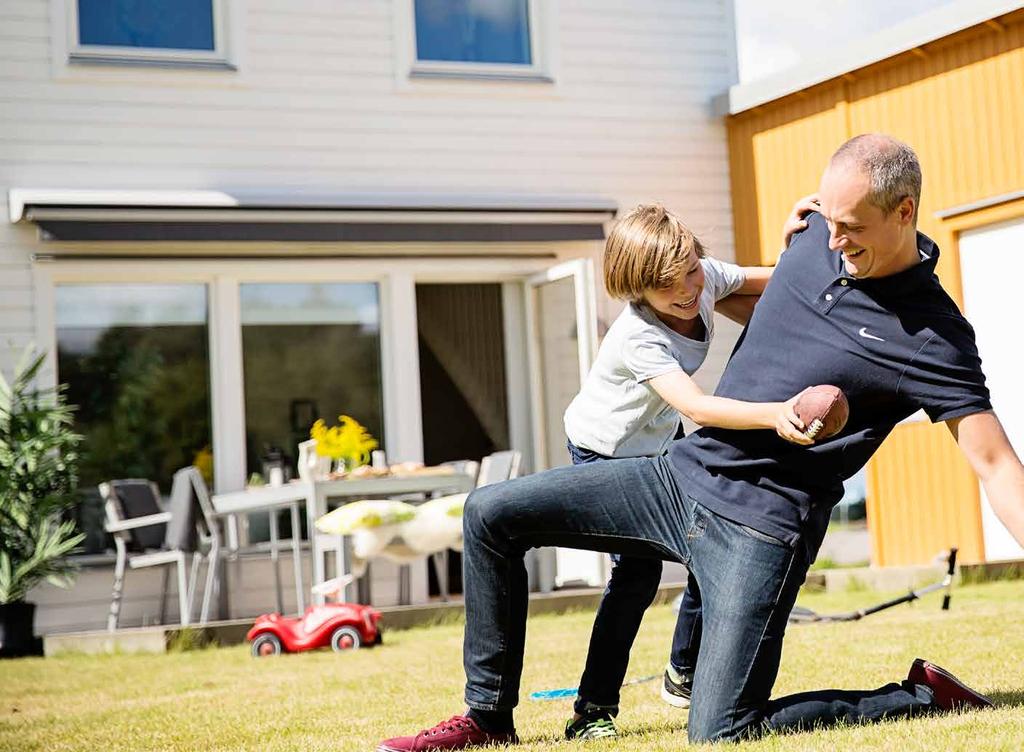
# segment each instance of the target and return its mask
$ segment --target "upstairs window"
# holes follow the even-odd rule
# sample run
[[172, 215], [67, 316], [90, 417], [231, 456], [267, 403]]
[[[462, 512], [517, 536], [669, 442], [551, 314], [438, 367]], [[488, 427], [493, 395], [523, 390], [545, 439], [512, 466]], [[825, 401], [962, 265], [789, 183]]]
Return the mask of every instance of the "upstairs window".
[[226, 63], [223, 27], [223, 0], [69, 0], [69, 41], [72, 60], [166, 63], [192, 65], [222, 65]]
[[413, 0], [415, 57], [413, 73], [428, 74], [511, 76], [538, 76], [542, 71], [539, 58], [538, 23], [534, 6], [539, 0]]

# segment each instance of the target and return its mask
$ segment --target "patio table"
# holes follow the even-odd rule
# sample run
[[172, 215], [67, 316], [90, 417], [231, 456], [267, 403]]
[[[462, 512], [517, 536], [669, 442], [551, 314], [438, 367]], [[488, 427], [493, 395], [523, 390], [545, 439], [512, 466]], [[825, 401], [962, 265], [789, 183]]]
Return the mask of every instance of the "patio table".
[[[274, 564], [276, 600], [279, 612], [283, 612], [282, 597], [278, 564], [278, 521], [276, 512], [286, 506], [290, 508], [292, 533], [290, 542], [296, 595], [296, 610], [301, 613], [305, 607], [301, 560], [300, 521], [298, 507], [299, 503], [305, 502], [312, 492], [308, 484], [300, 482], [274, 486], [250, 487], [241, 491], [213, 495], [211, 499], [216, 516], [233, 520], [235, 516], [242, 513], [269, 512], [271, 556]], [[237, 550], [237, 533], [233, 527], [229, 538], [229, 550]]]
[[[315, 521], [328, 512], [329, 500], [338, 498], [351, 500], [366, 498], [411, 494], [460, 493], [472, 490], [476, 482], [472, 476], [457, 472], [443, 473], [411, 472], [407, 474], [332, 480], [320, 480], [311, 482], [295, 481], [276, 487], [266, 486], [213, 495], [213, 504], [216, 512], [223, 516], [259, 511], [264, 511], [293, 505], [293, 530], [298, 530], [295, 502], [305, 502], [310, 545], [313, 583], [321, 583], [325, 580], [326, 556], [329, 551], [337, 551], [337, 573], [339, 577], [348, 571], [348, 546], [343, 542], [340, 546], [337, 536], [316, 533]], [[297, 590], [301, 589], [301, 568], [298, 539], [293, 534], [292, 545]], [[314, 593], [314, 603], [323, 604], [326, 596]], [[275, 515], [271, 515], [273, 537], [276, 532]], [[298, 602], [301, 611], [303, 602], [300, 594]]]

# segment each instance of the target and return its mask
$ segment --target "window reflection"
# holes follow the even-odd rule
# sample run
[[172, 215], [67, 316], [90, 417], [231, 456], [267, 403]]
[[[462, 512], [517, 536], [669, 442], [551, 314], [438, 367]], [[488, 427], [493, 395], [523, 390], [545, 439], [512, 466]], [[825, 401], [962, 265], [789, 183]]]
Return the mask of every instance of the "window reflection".
[[527, 0], [415, 0], [415, 15], [417, 59], [423, 61], [446, 61], [528, 65], [532, 63], [528, 6]]
[[386, 448], [383, 426], [382, 394], [380, 368], [380, 317], [377, 285], [373, 283], [307, 284], [243, 284], [240, 288], [245, 395], [247, 472], [260, 472], [264, 456], [281, 452], [294, 474], [298, 443], [307, 440], [312, 423], [320, 417], [332, 426], [343, 413], [358, 419]]
[[58, 379], [68, 385], [68, 400], [76, 406], [75, 429], [84, 436], [80, 474], [83, 501], [79, 510], [79, 524], [87, 535], [86, 550], [93, 553], [104, 549], [102, 510], [95, 484], [115, 478], [145, 478], [155, 481], [166, 494], [175, 470], [196, 463], [210, 481], [212, 474], [207, 308], [206, 288], [202, 285], [60, 285], [55, 289]]
[[214, 50], [214, 19], [212, 0], [148, 0], [141, 2], [130, 0], [78, 0], [78, 34], [80, 43], [84, 45], [162, 49], [203, 50]]

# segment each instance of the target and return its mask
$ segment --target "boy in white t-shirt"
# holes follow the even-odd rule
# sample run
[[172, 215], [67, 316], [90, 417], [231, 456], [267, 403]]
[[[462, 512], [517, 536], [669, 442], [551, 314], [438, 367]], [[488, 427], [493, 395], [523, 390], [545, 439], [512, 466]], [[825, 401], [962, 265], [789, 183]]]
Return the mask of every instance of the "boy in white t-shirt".
[[[605, 287], [612, 297], [629, 301], [606, 334], [593, 367], [563, 417], [573, 464], [628, 457], [655, 456], [664, 452], [681, 431], [680, 412], [700, 425], [736, 429], [773, 429], [784, 439], [799, 444], [810, 444], [792, 407], [796, 397], [784, 403], [750, 403], [705, 395], [690, 377], [705, 360], [714, 330], [714, 311], [717, 302], [735, 295], [759, 296], [773, 271], [765, 267], [743, 268], [707, 257], [700, 242], [677, 217], [658, 205], [642, 205], [625, 215], [608, 234], [604, 259]], [[631, 648], [644, 612], [657, 594], [663, 564], [657, 559], [618, 556], [595, 620], [587, 662], [574, 708], [576, 715], [566, 724], [565, 737], [583, 739], [617, 736], [614, 721]], [[665, 675], [662, 696], [677, 708], [689, 706], [689, 684], [695, 665], [700, 629], [700, 594], [691, 577]], [[814, 207], [811, 196], [798, 202], [784, 229], [785, 239], [804, 226], [802, 215]], [[742, 304], [723, 307], [728, 315], [749, 318], [751, 307]]]

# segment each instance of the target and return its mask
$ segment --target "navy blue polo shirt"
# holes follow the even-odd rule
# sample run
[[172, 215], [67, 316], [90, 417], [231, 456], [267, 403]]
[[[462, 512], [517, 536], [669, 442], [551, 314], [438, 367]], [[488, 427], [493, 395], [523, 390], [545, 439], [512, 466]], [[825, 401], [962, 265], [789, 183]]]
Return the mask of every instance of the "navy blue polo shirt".
[[780, 261], [733, 353], [715, 393], [719, 396], [754, 402], [784, 401], [810, 385], [833, 384], [843, 389], [850, 403], [850, 418], [842, 433], [805, 448], [785, 441], [770, 430], [733, 430], [706, 428], [672, 444], [668, 456], [682, 490], [716, 513], [793, 545], [802, 538], [813, 558], [821, 542], [831, 509], [843, 495], [842, 481], [860, 470], [897, 423], [922, 409], [934, 423], [992, 409], [972, 329], [933, 273], [940, 253], [935, 243], [919, 232], [916, 238], [923, 261], [908, 270], [883, 278], [857, 280], [846, 273], [841, 254], [828, 248], [829, 231], [821, 215], [810, 214], [808, 228], [796, 236]]

